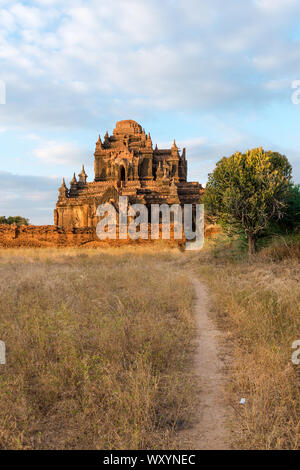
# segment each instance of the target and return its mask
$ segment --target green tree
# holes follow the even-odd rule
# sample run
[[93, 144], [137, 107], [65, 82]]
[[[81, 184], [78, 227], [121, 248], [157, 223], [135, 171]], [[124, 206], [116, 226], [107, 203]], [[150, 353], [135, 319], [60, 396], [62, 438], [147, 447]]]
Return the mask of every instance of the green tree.
[[20, 216], [13, 216], [15, 217], [10, 216], [6, 218], [5, 216], [0, 216], [0, 224], [6, 224], [11, 225], [15, 224], [18, 226], [24, 225], [28, 225], [29, 223], [29, 219], [24, 218]]
[[243, 154], [238, 152], [229, 157], [223, 157], [217, 164], [214, 172], [210, 174], [203, 199], [207, 213], [216, 217], [217, 222], [223, 226], [224, 230], [230, 233], [244, 233], [248, 241], [249, 254], [255, 253], [257, 240], [268, 227], [272, 220], [278, 220], [283, 217], [286, 206], [286, 201], [291, 184], [291, 175], [292, 169], [286, 157], [278, 153], [270, 151], [266, 152], [261, 148], [255, 148]]

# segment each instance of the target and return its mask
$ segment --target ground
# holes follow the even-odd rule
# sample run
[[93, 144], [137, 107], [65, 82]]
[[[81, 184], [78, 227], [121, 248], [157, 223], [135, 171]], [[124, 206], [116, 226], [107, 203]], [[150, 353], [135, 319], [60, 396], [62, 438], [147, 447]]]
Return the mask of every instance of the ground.
[[197, 399], [198, 405], [194, 415], [194, 420], [191, 426], [183, 432], [178, 433], [178, 442], [181, 449], [185, 449], [210, 450], [219, 449], [223, 450], [230, 449], [230, 431], [228, 425], [231, 415], [228, 404], [224, 398], [226, 379], [226, 368], [228, 361], [226, 354], [226, 348], [221, 347], [221, 332], [216, 329], [215, 323], [210, 315], [210, 296], [207, 287], [193, 275], [193, 285], [195, 292], [195, 302], [194, 309], [196, 324], [196, 331], [194, 361], [193, 368], [197, 384], [199, 388]]
[[[158, 244], [152, 247], [127, 247], [115, 249], [5, 249], [0, 250], [1, 296], [1, 312], [0, 337], [7, 345], [7, 364], [0, 367], [0, 385], [5, 397], [0, 406], [0, 449], [137, 449], [188, 448], [201, 449], [230, 448], [293, 449], [299, 447], [299, 390], [296, 383], [296, 373], [291, 362], [291, 345], [299, 329], [299, 261], [292, 256], [293, 251], [276, 250], [276, 256], [281, 252], [280, 259], [274, 259], [274, 252], [265, 250], [254, 261], [236, 254], [229, 248], [211, 246], [201, 252], [187, 253]], [[239, 405], [241, 397], [246, 397], [246, 405]]]
[[0, 448], [5, 449], [133, 449], [172, 448], [177, 428], [189, 421], [192, 412], [190, 398], [193, 394], [193, 378], [188, 365], [194, 328], [192, 305], [193, 289], [188, 279], [175, 264], [178, 254], [164, 250], [157, 252], [142, 250], [138, 253], [127, 250], [43, 249], [1, 250], [0, 257], [1, 293], [1, 312], [0, 337], [6, 344], [7, 366], [0, 366], [0, 386], [5, 398], [0, 404]]

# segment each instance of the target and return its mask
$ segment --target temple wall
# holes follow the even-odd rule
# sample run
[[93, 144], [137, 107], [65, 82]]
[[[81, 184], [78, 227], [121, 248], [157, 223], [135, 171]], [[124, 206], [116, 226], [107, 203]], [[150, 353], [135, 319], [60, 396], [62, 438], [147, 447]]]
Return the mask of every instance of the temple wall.
[[[112, 240], [102, 241], [98, 239], [94, 228], [70, 228], [72, 229], [61, 228], [51, 225], [36, 226], [32, 225], [18, 227], [7, 225], [0, 225], [0, 247], [4, 248], [21, 247], [44, 247], [89, 246], [93, 247], [110, 246], [119, 246], [129, 244], [145, 244], [154, 243], [149, 236], [149, 240]], [[220, 227], [210, 225], [205, 228], [205, 237], [208, 238], [220, 232]], [[163, 242], [172, 246], [184, 245], [184, 241], [178, 240], [174, 240], [172, 236], [172, 227], [171, 229], [171, 240]]]
[[66, 228], [75, 228], [92, 227], [94, 222], [91, 219], [91, 211], [88, 205], [77, 206], [73, 206], [69, 205], [71, 206], [57, 207], [57, 213], [58, 217], [56, 221], [56, 225]]
[[98, 240], [94, 229], [90, 228], [78, 229], [74, 228], [69, 229], [61, 228], [52, 225], [36, 226], [31, 225], [18, 227], [6, 225], [0, 225], [0, 247], [16, 247], [21, 246], [36, 247], [59, 246], [78, 246], [83, 245], [94, 240]]

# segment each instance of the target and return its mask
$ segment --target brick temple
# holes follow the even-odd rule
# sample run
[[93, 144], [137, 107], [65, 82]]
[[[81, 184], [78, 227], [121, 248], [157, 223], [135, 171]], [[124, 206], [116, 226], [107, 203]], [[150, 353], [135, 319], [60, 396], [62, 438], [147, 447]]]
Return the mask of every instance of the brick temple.
[[132, 120], [124, 120], [117, 123], [112, 136], [106, 133], [104, 139], [98, 138], [94, 155], [94, 165], [95, 177], [93, 182], [87, 182], [87, 176], [83, 166], [77, 180], [75, 173], [70, 183], [70, 188], [67, 188], [64, 179], [59, 191], [59, 195], [54, 214], [54, 224], [58, 227], [69, 229], [74, 228], [96, 227], [98, 220], [96, 213], [97, 207], [106, 202], [117, 204], [120, 195], [128, 197], [129, 204], [144, 203], [148, 208], [152, 204], [195, 204], [200, 202], [200, 197], [204, 190], [198, 182], [187, 182], [187, 169], [186, 150], [184, 149], [180, 152], [174, 140], [173, 145], [168, 149], [153, 148], [151, 137], [138, 123]]

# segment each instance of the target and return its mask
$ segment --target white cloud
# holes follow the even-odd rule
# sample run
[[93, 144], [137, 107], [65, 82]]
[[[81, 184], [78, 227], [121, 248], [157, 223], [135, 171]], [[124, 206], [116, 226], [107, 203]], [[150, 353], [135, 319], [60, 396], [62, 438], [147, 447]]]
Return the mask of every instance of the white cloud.
[[0, 184], [1, 188], [0, 209], [0, 215], [11, 216], [20, 215], [30, 219], [31, 223], [38, 224], [53, 224], [53, 211], [57, 198], [58, 193], [57, 189], [61, 181], [57, 179], [33, 176], [24, 176], [0, 171]]
[[14, 15], [10, 12], [2, 8], [0, 11], [0, 25], [3, 30], [6, 31], [10, 32], [15, 30], [16, 29], [16, 25]]
[[290, 80], [286, 79], [279, 79], [275, 80], [271, 80], [265, 83], [265, 87], [270, 90], [275, 91], [286, 90], [289, 88], [291, 88], [291, 84]]
[[81, 163], [86, 157], [86, 152], [81, 148], [75, 144], [70, 142], [63, 142], [49, 141], [47, 142], [43, 142], [43, 144], [34, 150], [34, 156], [40, 160], [44, 163], [48, 164], [69, 165], [76, 163]]
[[271, 11], [275, 11], [275, 12], [279, 10], [282, 11], [282, 10], [286, 11], [288, 9], [297, 5], [297, 0], [255, 0], [255, 2], [261, 9], [266, 10], [269, 12]]
[[21, 3], [16, 3], [11, 7], [10, 12], [15, 18], [17, 24], [24, 28], [38, 29], [43, 27], [45, 23], [42, 13], [38, 8], [30, 7], [26, 6]]
[[[7, 3], [4, 9], [2, 39], [0, 47], [0, 56], [3, 60], [2, 74], [10, 77], [10, 106], [5, 109], [7, 120], [15, 123], [16, 119], [26, 123], [65, 126], [74, 125], [79, 121], [88, 125], [96, 110], [105, 108], [106, 115], [114, 113], [116, 98], [128, 109], [173, 110], [182, 107], [187, 111], [197, 108], [211, 109], [253, 104], [258, 106], [274, 99], [274, 90], [264, 84], [283, 79], [282, 74], [294, 76], [299, 69], [300, 50], [296, 45], [291, 49], [288, 36], [289, 27], [300, 8], [293, 0], [245, 2], [242, 9], [236, 7], [236, 0], [228, 0], [225, 9], [223, 1], [200, 2], [196, 0], [174, 1], [116, 0], [106, 3], [90, 0], [84, 2], [79, 0], [60, 2], [43, 0], [30, 2]], [[269, 11], [280, 8], [280, 14], [269, 16]], [[0, 118], [4, 117], [4, 110], [0, 109]], [[25, 96], [24, 86], [29, 90]], [[43, 107], [49, 112], [41, 112]], [[268, 74], [261, 78], [260, 73]]]

